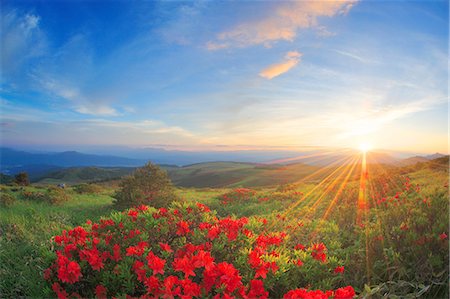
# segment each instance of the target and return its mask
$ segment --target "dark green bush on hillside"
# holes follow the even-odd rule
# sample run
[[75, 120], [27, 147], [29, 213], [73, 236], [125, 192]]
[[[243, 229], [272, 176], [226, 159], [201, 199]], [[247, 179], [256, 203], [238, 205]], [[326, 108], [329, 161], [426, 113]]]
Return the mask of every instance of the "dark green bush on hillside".
[[20, 172], [22, 173], [18, 173], [15, 177], [15, 183], [18, 185], [22, 186], [26, 186], [30, 185], [29, 177], [27, 172]]
[[50, 186], [47, 190], [47, 201], [52, 204], [60, 204], [60, 203], [68, 201], [70, 199], [70, 195], [63, 189], [55, 186]]
[[123, 180], [120, 184], [120, 189], [115, 193], [114, 197], [116, 200], [115, 205], [119, 208], [126, 208], [143, 204], [159, 208], [162, 207], [167, 207], [172, 201], [176, 200], [176, 197], [173, 186], [166, 172], [158, 167], [158, 166], [148, 162], [145, 166], [134, 171], [132, 175], [125, 178]]
[[100, 193], [103, 189], [102, 187], [96, 184], [88, 184], [84, 183], [73, 187], [74, 191], [80, 194], [96, 194]]
[[63, 189], [55, 186], [50, 186], [47, 190], [43, 192], [41, 191], [23, 191], [21, 195], [24, 200], [27, 200], [39, 202], [44, 202], [52, 204], [59, 204], [69, 200], [70, 199], [70, 195]]

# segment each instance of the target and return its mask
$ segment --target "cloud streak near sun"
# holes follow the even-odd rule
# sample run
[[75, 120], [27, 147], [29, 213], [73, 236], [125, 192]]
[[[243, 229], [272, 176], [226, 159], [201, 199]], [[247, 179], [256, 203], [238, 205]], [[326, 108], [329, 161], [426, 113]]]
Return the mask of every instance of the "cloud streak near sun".
[[287, 72], [298, 64], [302, 55], [302, 54], [296, 51], [290, 51], [292, 52], [288, 52], [285, 56], [285, 60], [283, 62], [276, 64], [270, 66], [261, 71], [259, 75], [264, 78], [269, 79], [271, 79], [280, 75]]
[[357, 1], [355, 0], [342, 0], [336, 1], [331, 0], [327, 1], [289, 1], [283, 2], [278, 6], [273, 8], [274, 12], [269, 14], [261, 19], [248, 22], [244, 22], [229, 30], [224, 31], [218, 34], [215, 40], [207, 43], [208, 50], [217, 50], [232, 47], [242, 48], [262, 44], [269, 47], [275, 42], [281, 40], [288, 41], [292, 41], [296, 38], [298, 30], [316, 27], [319, 25], [318, 17], [331, 17], [340, 14], [344, 14], [348, 12]]

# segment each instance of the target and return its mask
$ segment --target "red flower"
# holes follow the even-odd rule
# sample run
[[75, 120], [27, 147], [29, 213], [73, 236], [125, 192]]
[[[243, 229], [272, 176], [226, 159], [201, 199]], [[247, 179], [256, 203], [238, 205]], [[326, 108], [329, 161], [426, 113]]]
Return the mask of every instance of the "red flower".
[[298, 266], [301, 267], [303, 264], [303, 262], [299, 259], [294, 263]]
[[261, 253], [259, 251], [255, 250], [251, 251], [248, 257], [249, 257], [249, 261], [248, 262], [252, 268], [257, 268], [261, 263], [261, 258], [260, 260]]
[[128, 217], [129, 215], [132, 219], [132, 221], [136, 221], [137, 219], [138, 213], [139, 212], [133, 209], [130, 209], [128, 213]]
[[120, 254], [121, 250], [120, 245], [116, 244], [113, 247], [113, 260], [117, 262], [118, 261], [122, 259]]
[[173, 251], [170, 246], [171, 245], [169, 245], [166, 243], [162, 243], [160, 242], [159, 244], [161, 249], [164, 251], [169, 252], [169, 253], [172, 252], [173, 252]]
[[137, 275], [137, 279], [142, 282], [145, 281], [146, 277], [146, 271], [142, 268], [144, 267], [144, 263], [140, 261], [136, 260], [138, 261], [135, 261], [132, 267], [132, 268], [136, 274]]
[[265, 292], [263, 281], [259, 280], [251, 280], [250, 283], [250, 289], [248, 293], [248, 297], [251, 298], [268, 298], [269, 293], [266, 290]]
[[155, 255], [150, 251], [148, 255], [147, 256], [147, 260], [149, 268], [153, 270], [153, 275], [155, 275], [159, 273], [162, 274], [164, 274], [164, 267], [166, 263], [166, 260], [162, 259]]
[[68, 298], [68, 294], [56, 281], [52, 286], [53, 291], [56, 293], [58, 298], [61, 299], [66, 299]]
[[205, 269], [210, 269], [214, 264], [214, 259], [211, 255], [210, 252], [207, 252], [203, 250], [199, 250], [196, 256], [193, 257], [194, 264], [196, 268], [205, 267]]
[[95, 293], [97, 298], [102, 299], [106, 299], [107, 297], [107, 290], [104, 286], [100, 285], [98, 285], [95, 289]]
[[305, 250], [305, 246], [302, 244], [297, 244], [294, 248], [294, 250], [300, 250], [304, 251]]
[[201, 294], [200, 286], [196, 283], [188, 279], [183, 279], [185, 280], [180, 280], [180, 283], [183, 288], [183, 292], [184, 298], [186, 298], [199, 297]]
[[327, 299], [332, 295], [328, 292], [325, 293], [320, 290], [314, 290], [300, 289], [296, 289], [290, 291], [283, 296], [284, 299]]
[[445, 233], [443, 233], [439, 235], [439, 237], [442, 241], [443, 240], [447, 239], [448, 235]]
[[343, 273], [344, 271], [344, 266], [339, 266], [334, 269], [334, 273]]
[[185, 235], [189, 233], [190, 232], [189, 223], [185, 221], [182, 220], [177, 223], [177, 229], [176, 234], [179, 235]]
[[194, 270], [195, 268], [192, 261], [187, 257], [185, 256], [182, 258], [175, 258], [173, 264], [174, 269], [175, 271], [179, 271], [184, 273], [186, 278], [190, 276], [195, 276]]
[[208, 232], [208, 238], [211, 240], [213, 240], [217, 238], [220, 232], [219, 228], [215, 226], [213, 227], [211, 227]]
[[147, 289], [147, 292], [150, 294], [155, 296], [157, 298], [160, 293], [160, 283], [157, 277], [153, 276], [147, 277], [144, 283]]
[[81, 269], [78, 263], [74, 261], [69, 261], [65, 256], [59, 255], [58, 258], [57, 262], [59, 266], [58, 271], [58, 277], [62, 282], [66, 282], [72, 284], [78, 281], [82, 275], [81, 274]]
[[348, 286], [346, 287], [337, 289], [335, 292], [335, 296], [334, 299], [350, 299], [354, 298], [355, 294], [355, 293], [354, 289], [350, 286]]
[[312, 245], [312, 250], [311, 254], [313, 258], [322, 262], [325, 262], [326, 258], [326, 254], [323, 252], [327, 250], [327, 249], [323, 243], [316, 243]]

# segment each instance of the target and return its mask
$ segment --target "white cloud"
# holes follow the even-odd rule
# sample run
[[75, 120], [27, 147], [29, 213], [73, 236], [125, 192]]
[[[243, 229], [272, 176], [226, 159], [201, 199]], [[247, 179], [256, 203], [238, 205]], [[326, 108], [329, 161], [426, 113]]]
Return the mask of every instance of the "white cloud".
[[1, 55], [3, 80], [10, 83], [12, 77], [18, 74], [22, 70], [22, 66], [28, 61], [33, 58], [44, 55], [46, 50], [46, 40], [45, 36], [39, 27], [40, 17], [33, 14], [21, 14], [15, 10], [8, 10], [4, 9], [1, 13], [0, 17], [1, 21]]

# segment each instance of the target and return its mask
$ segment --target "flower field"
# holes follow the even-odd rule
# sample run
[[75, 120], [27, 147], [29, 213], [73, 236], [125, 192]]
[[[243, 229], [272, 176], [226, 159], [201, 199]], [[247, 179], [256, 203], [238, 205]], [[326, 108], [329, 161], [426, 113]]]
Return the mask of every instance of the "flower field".
[[43, 189], [28, 187], [23, 191], [2, 190], [16, 197], [16, 201], [1, 210], [0, 270], [2, 298], [28, 297], [89, 298], [352, 298], [361, 297], [448, 298], [448, 168], [385, 169], [372, 167], [363, 184], [358, 168], [319, 182], [302, 182], [297, 184], [261, 188], [207, 189], [177, 189], [180, 200], [158, 209], [145, 204], [120, 211], [111, 206], [113, 189], [106, 188], [94, 194], [80, 194], [69, 188], [67, 201], [55, 204], [33, 196], [33, 192], [44, 193]]

